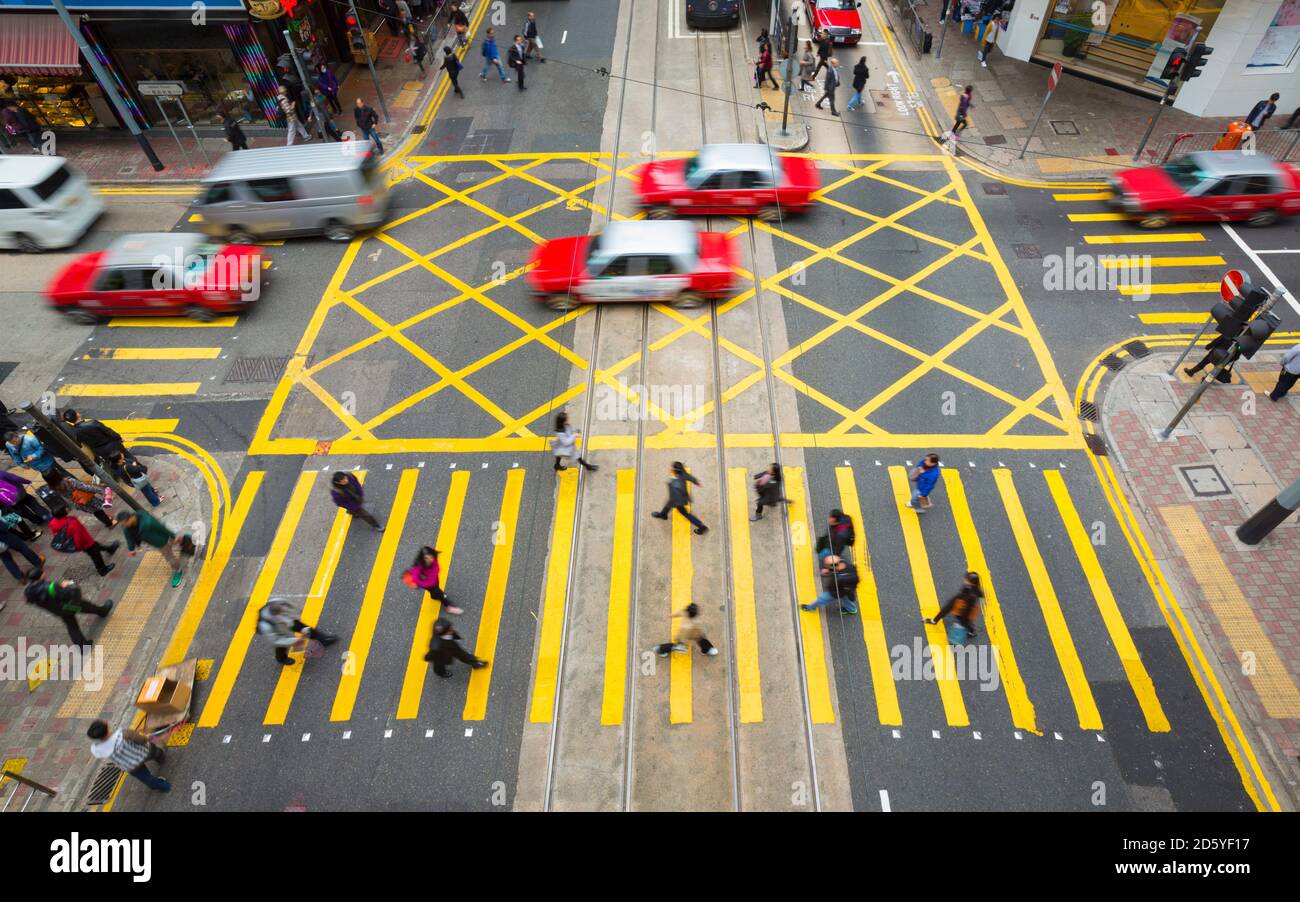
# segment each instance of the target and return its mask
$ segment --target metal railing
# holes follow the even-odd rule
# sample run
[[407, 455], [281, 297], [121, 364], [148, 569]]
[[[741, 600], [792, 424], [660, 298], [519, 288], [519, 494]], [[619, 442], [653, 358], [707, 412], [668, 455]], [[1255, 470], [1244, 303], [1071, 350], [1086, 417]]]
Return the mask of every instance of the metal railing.
[[[1262, 131], [1250, 132], [1243, 136], [1239, 149], [1249, 149], [1278, 161], [1292, 162], [1300, 159], [1300, 129], [1268, 129]], [[1182, 133], [1167, 134], [1143, 154], [1151, 163], [1163, 164], [1174, 156], [1200, 151], [1212, 150], [1224, 136], [1226, 129], [1216, 132]]]
[[0, 790], [2, 790], [6, 779], [13, 781], [13, 787], [0, 807], [0, 813], [7, 812], [22, 788], [26, 787], [29, 791], [19, 811], [25, 811], [39, 792], [50, 798], [57, 796], [57, 791], [40, 784], [21, 775], [8, 770], [0, 771]]
[[902, 21], [903, 29], [908, 39], [918, 54], [930, 53], [932, 42], [932, 36], [920, 14], [917, 3], [912, 0], [890, 0], [891, 5]]

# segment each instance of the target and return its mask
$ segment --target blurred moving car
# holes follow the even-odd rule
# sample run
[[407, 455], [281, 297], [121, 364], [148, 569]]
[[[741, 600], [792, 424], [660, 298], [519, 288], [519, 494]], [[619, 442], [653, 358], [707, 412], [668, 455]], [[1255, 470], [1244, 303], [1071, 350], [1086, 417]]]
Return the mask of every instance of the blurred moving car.
[[1268, 226], [1280, 218], [1300, 213], [1300, 172], [1294, 165], [1277, 162], [1265, 155], [1240, 151], [1204, 151], [1190, 154], [1165, 164], [1122, 170], [1109, 179], [1114, 195], [1110, 203], [1132, 216], [1145, 228], [1159, 228], [1179, 220], [1244, 220], [1254, 226]]
[[155, 233], [124, 236], [105, 250], [81, 255], [58, 272], [46, 289], [46, 297], [56, 310], [76, 322], [90, 324], [108, 316], [151, 316], [186, 315], [197, 321], [210, 321], [220, 314], [243, 312], [258, 300], [262, 286], [262, 250], [256, 246], [216, 244], [200, 233]]
[[859, 0], [805, 0], [807, 21], [819, 30], [824, 30], [829, 33], [834, 44], [855, 45], [860, 42], [862, 35], [862, 25]]
[[0, 248], [12, 248], [30, 253], [71, 246], [85, 234], [104, 211], [104, 201], [91, 188], [83, 175], [67, 165], [64, 158], [55, 156], [0, 154]]
[[688, 27], [709, 26], [726, 26], [738, 24], [740, 16], [741, 0], [683, 0], [685, 7], [685, 22]]
[[378, 155], [369, 141], [346, 141], [237, 151], [226, 154], [202, 181], [202, 192], [193, 209], [202, 217], [202, 230], [208, 235], [224, 238], [233, 244], [250, 244], [261, 238], [321, 234], [333, 241], [350, 241], [357, 232], [378, 226], [385, 221], [388, 202], [385, 177], [378, 168]]
[[731, 290], [738, 257], [735, 240], [720, 232], [698, 232], [687, 222], [681, 220], [660, 222], [638, 220], [609, 222], [601, 234], [553, 239], [537, 247], [530, 258], [529, 282], [535, 295], [556, 310], [568, 310], [580, 304], [616, 301], [665, 302], [681, 308], [698, 307], [706, 298], [726, 296]]
[[812, 203], [812, 196], [821, 186], [820, 175], [813, 160], [800, 157], [782, 157], [764, 144], [720, 144], [705, 146], [694, 156], [653, 161], [640, 167], [637, 189], [640, 203], [648, 208], [648, 217], [661, 220], [683, 213], [754, 215], [763, 221], [774, 221], [786, 214], [806, 211]]

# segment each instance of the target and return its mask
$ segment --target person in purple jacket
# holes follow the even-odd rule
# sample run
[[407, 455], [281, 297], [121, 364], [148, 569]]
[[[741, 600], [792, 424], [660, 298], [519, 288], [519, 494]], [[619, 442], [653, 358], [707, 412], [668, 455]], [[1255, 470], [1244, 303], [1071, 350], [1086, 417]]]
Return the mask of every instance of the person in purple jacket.
[[29, 480], [8, 471], [0, 470], [0, 513], [16, 513], [32, 524], [39, 526], [48, 522], [52, 516], [48, 510], [37, 499], [27, 492], [26, 487], [31, 484]]
[[333, 113], [337, 115], [342, 113], [342, 108], [338, 98], [339, 84], [337, 77], [332, 73], [327, 64], [322, 63], [318, 68], [317, 84], [328, 103]]
[[359, 518], [368, 523], [377, 531], [383, 532], [384, 528], [364, 507], [364, 494], [360, 481], [350, 473], [336, 472], [331, 481], [331, 496], [335, 504], [346, 511], [354, 518]]

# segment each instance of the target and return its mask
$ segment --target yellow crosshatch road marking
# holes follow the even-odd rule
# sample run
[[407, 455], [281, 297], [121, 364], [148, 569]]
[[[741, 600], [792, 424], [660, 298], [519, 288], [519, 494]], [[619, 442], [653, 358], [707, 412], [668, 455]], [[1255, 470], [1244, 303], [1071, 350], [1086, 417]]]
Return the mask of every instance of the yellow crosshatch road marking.
[[[840, 171], [818, 194], [829, 210], [855, 215], [862, 227], [827, 248], [771, 223], [753, 223], [793, 250], [796, 262], [752, 288], [752, 274], [738, 267], [738, 293], [715, 304], [717, 316], [760, 303], [761, 291], [775, 292], [827, 318], [814, 334], [771, 363], [723, 338], [723, 349], [744, 364], [718, 392], [723, 405], [759, 387], [772, 375], [838, 417], [822, 432], [779, 436], [787, 447], [988, 447], [1029, 450], [1068, 450], [1082, 447], [1082, 431], [1040, 334], [952, 159], [944, 154], [872, 155], [802, 154]], [[635, 181], [639, 155], [577, 152], [404, 156], [392, 170], [442, 195], [381, 228], [373, 237], [354, 239], [323, 294], [259, 422], [250, 454], [305, 454], [327, 441], [334, 453], [503, 452], [545, 448], [542, 424], [557, 408], [580, 401], [589, 380], [563, 380], [554, 393], [538, 392], [521, 405], [470, 377], [518, 352], [544, 348], [581, 372], [595, 365], [567, 344], [566, 324], [592, 310], [586, 305], [536, 325], [515, 312], [526, 264], [482, 284], [456, 273], [454, 250], [510, 232], [535, 244], [552, 234], [530, 224], [530, 218], [560, 205], [626, 219], [598, 202], [612, 180]], [[930, 372], [940, 373], [1006, 404], [1006, 410], [960, 434], [891, 434], [870, 419], [873, 414], [907, 394]], [[801, 357], [844, 333], [859, 341], [883, 343], [917, 361], [902, 379], [844, 404], [796, 372]], [[332, 394], [331, 368], [353, 357], [377, 354], [411, 358], [430, 369], [430, 379], [384, 410], [359, 416]], [[409, 331], [465, 304], [484, 308], [519, 331], [504, 330], [499, 345], [458, 370], [440, 363]], [[864, 321], [871, 312], [896, 299], [934, 303], [970, 319], [967, 327], [937, 352], [924, 352]], [[791, 278], [817, 262], [857, 271], [884, 284], [850, 313], [838, 314]], [[885, 230], [934, 245], [939, 256], [915, 272], [892, 274], [852, 259], [853, 246]], [[1011, 389], [961, 368], [962, 349], [978, 342], [988, 329], [1010, 337], [1020, 348], [1016, 371], [1034, 380]], [[492, 418], [484, 434], [430, 436], [411, 422], [415, 407], [450, 388], [458, 403], [470, 403]], [[392, 279], [421, 271], [456, 294], [391, 323], [372, 301]], [[716, 438], [697, 426], [711, 418], [717, 398], [684, 412], [649, 408], [648, 417], [664, 425], [650, 434], [648, 448], [708, 447]], [[990, 268], [998, 284], [993, 304], [978, 309], [921, 284], [947, 266]], [[395, 230], [438, 211], [450, 209], [488, 222], [430, 252], [413, 249]], [[671, 320], [650, 351], [658, 354], [689, 338], [715, 339], [709, 317], [655, 304], [650, 315]], [[336, 418], [339, 426], [311, 436], [288, 434], [287, 404], [313, 398]], [[336, 316], [360, 316], [369, 327], [350, 346], [311, 358], [323, 329]], [[547, 195], [530, 209], [507, 216], [493, 196], [479, 192], [518, 181]], [[639, 404], [624, 382], [639, 353], [594, 372], [594, 383]], [[462, 190], [434, 168], [468, 162], [488, 163], [499, 172]], [[954, 234], [932, 235], [906, 218], [934, 204], [952, 208], [947, 219], [961, 225]], [[880, 210], [840, 193], [867, 182], [896, 189]], [[730, 433], [723, 438], [728, 447], [758, 447], [772, 443], [772, 435]], [[621, 447], [627, 436], [601, 436], [592, 448]], [[361, 250], [377, 243], [389, 252], [379, 257]], [[590, 178], [573, 178], [574, 167], [587, 168]], [[353, 271], [367, 260], [359, 285]], [[740, 235], [749, 225], [724, 226]]]

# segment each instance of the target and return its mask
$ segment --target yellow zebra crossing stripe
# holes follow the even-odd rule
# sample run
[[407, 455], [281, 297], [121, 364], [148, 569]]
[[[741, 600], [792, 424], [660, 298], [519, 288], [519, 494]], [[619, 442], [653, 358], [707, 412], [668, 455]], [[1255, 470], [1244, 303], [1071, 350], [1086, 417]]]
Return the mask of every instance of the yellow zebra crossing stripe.
[[1095, 549], [1071, 499], [1060, 472], [1048, 469], [1043, 474], [1089, 584], [1114, 648], [1119, 656], [1127, 677], [1142, 710], [1149, 730], [1156, 732], [1169, 732], [1170, 726], [1156, 694], [1153, 682], [1145, 668], [1106, 579]]
[[728, 470], [728, 497], [731, 529], [734, 614], [736, 642], [735, 655], [740, 722], [744, 724], [763, 722], [763, 713], [759, 657], [757, 614], [754, 585], [754, 574], [749, 523], [749, 477], [745, 467], [733, 467]]
[[[909, 479], [904, 467], [890, 466], [888, 473], [901, 524], [911, 572], [922, 617], [934, 617], [940, 607], [919, 521], [921, 515], [904, 506], [911, 494]], [[956, 678], [956, 666], [946, 634], [944, 624], [923, 624], [947, 722], [951, 726], [969, 726], [969, 719]]]
[[1084, 235], [1085, 243], [1094, 245], [1117, 244], [1174, 243], [1199, 242], [1205, 240], [1203, 233], [1163, 233], [1108, 235]]
[[968, 568], [979, 574], [984, 595], [983, 606], [985, 627], [996, 655], [996, 661], [1014, 726], [1041, 736], [1036, 719], [1036, 713], [1017, 665], [1014, 652], [992, 579], [973, 520], [961, 476], [957, 470], [945, 468], [942, 474], [948, 500], [953, 512]]
[[[397, 720], [412, 719], [418, 716], [420, 702], [429, 667], [424, 657], [432, 637], [432, 631], [441, 609], [441, 603], [431, 598], [426, 591], [421, 590], [421, 606], [408, 657], [396, 715]], [[452, 474], [434, 548], [438, 553], [440, 586], [445, 588], [448, 582], [456, 538], [466, 496], [470, 475], [468, 471], [459, 470]]]
[[601, 722], [604, 726], [622, 725], [626, 700], [628, 651], [632, 571], [632, 551], [634, 542], [636, 471], [632, 469], [620, 469], [616, 475], [616, 496], [607, 626], [606, 634]]
[[[677, 628], [681, 619], [675, 615], [692, 603], [693, 565], [691, 550], [692, 526], [680, 513], [671, 509], [668, 514], [671, 524], [671, 572], [670, 613], [673, 642], [677, 639]], [[693, 722], [692, 650], [688, 643], [687, 652], [683, 654], [672, 652], [669, 656], [669, 680], [670, 724], [689, 723]]]
[[330, 714], [331, 722], [347, 721], [351, 717], [384, 597], [390, 588], [391, 573], [397, 548], [401, 540], [406, 519], [414, 494], [419, 471], [415, 469], [406, 469], [401, 474], [392, 508], [387, 519], [351, 638], [345, 657], [343, 670]]
[[[493, 538], [495, 543], [475, 646], [475, 656], [491, 662], [494, 657], [518, 524], [518, 516], [525, 473], [522, 469], [515, 468], [508, 472], [498, 521], [502, 532]], [[485, 715], [493, 667], [490, 662], [487, 667], [472, 670], [463, 715], [464, 720], [482, 720]]]
[[[783, 470], [785, 492], [788, 499], [787, 512], [791, 526], [791, 543], [796, 579], [796, 603], [811, 603], [819, 593], [811, 528], [802, 468], [788, 467]], [[829, 680], [820, 613], [800, 610], [799, 614], [807, 688], [809, 714], [813, 723], [835, 723], [835, 710], [829, 687]]]
[[287, 556], [295, 532], [309, 498], [317, 474], [314, 470], [300, 473], [246, 605], [210, 690], [209, 696], [197, 723], [198, 727], [216, 727], [219, 722], [243, 663], [251, 640], [255, 633], [259, 611], [271, 596], [277, 576]]
[[540, 619], [540, 631], [530, 721], [534, 723], [550, 723], [553, 713], [559, 676], [560, 655], [570, 563], [573, 551], [574, 521], [577, 500], [578, 468], [569, 468], [558, 473], [558, 493], [553, 525], [545, 592]]
[[994, 469], [993, 475], [1042, 612], [1078, 716], [1080, 728], [1086, 730], [1102, 730], [1102, 721], [1063, 614], [1060, 604], [1014, 485], [1010, 471], [1006, 469]]
[[869, 551], [855, 478], [851, 467], [837, 467], [835, 471], [840, 498], [840, 509], [858, 526], [859, 532], [853, 549], [860, 580], [857, 591], [859, 612], [879, 721], [882, 725], [897, 726], [903, 723], [886, 640], [876, 584]]

